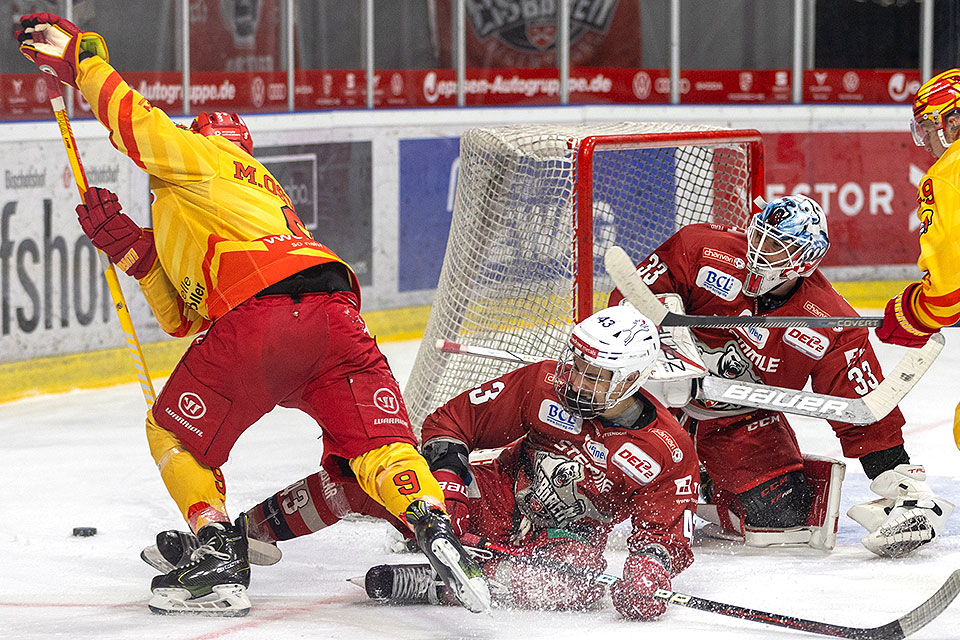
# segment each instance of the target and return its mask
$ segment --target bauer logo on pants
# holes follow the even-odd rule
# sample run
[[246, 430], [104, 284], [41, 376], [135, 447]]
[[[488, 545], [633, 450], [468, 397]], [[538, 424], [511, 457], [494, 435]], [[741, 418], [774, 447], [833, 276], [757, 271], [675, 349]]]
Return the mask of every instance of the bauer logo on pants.
[[207, 410], [205, 405], [201, 398], [196, 394], [191, 392], [185, 392], [180, 395], [178, 405], [180, 411], [185, 417], [196, 420], [204, 416]]
[[378, 408], [387, 413], [394, 414], [398, 413], [400, 406], [399, 400], [396, 395], [391, 389], [385, 388], [379, 388], [374, 395], [374, 403]]

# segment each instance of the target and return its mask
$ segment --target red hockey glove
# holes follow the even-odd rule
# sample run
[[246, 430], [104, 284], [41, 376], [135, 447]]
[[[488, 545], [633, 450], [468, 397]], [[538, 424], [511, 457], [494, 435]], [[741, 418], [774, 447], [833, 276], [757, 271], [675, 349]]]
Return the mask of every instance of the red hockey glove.
[[650, 597], [658, 589], [671, 589], [671, 582], [668, 572], [658, 561], [648, 556], [632, 555], [627, 557], [623, 573], [623, 578], [611, 586], [611, 596], [615, 607], [620, 614], [630, 619], [653, 619], [663, 614], [667, 606], [665, 602]]
[[20, 52], [39, 67], [48, 66], [53, 69], [60, 81], [76, 88], [76, 80], [77, 70], [80, 60], [96, 55], [108, 61], [108, 52], [104, 39], [98, 34], [91, 32], [83, 32], [71, 22], [54, 14], [46, 13], [35, 13], [21, 17], [20, 22], [23, 29], [16, 32], [16, 37], [20, 45]]
[[449, 516], [454, 534], [460, 537], [469, 529], [469, 511], [467, 503], [466, 487], [459, 475], [447, 469], [440, 469], [432, 472], [443, 490], [446, 510]]
[[78, 205], [76, 209], [81, 227], [96, 248], [104, 252], [110, 260], [129, 275], [139, 279], [147, 275], [157, 258], [152, 229], [142, 229], [122, 211], [116, 195], [108, 190], [91, 186], [84, 195], [85, 204]]
[[882, 326], [876, 329], [876, 336], [883, 342], [907, 347], [918, 348], [924, 346], [932, 334], [936, 332], [927, 328], [916, 318], [907, 302], [916, 288], [920, 286], [919, 282], [910, 285], [900, 294], [891, 299], [886, 306]]

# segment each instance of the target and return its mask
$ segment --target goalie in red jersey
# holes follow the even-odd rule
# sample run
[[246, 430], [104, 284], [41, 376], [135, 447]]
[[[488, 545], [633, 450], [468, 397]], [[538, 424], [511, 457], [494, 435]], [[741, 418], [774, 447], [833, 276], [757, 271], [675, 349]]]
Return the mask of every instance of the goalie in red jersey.
[[[637, 273], [656, 294], [677, 293], [691, 315], [850, 316], [856, 313], [817, 268], [829, 246], [825, 213], [815, 201], [801, 194], [776, 199], [754, 215], [746, 231], [709, 224], [692, 224], [681, 228], [638, 266]], [[702, 483], [711, 506], [697, 512], [756, 546], [799, 543], [821, 548], [833, 548], [843, 470], [841, 462], [802, 456], [794, 433], [784, 413], [694, 400], [682, 407], [683, 420], [695, 438], [697, 451], [710, 482]], [[782, 328], [692, 329], [712, 375], [801, 390], [808, 381], [815, 392], [851, 398], [867, 394], [882, 381], [881, 369], [870, 342], [867, 328]], [[925, 481], [924, 467], [911, 463], [902, 439], [903, 416], [898, 407], [884, 418], [865, 427], [831, 421], [845, 456], [859, 459], [879, 499], [852, 507], [847, 513], [870, 532], [862, 541], [870, 551], [883, 556], [903, 556], [936, 538], [954, 505], [934, 495]], [[613, 291], [611, 305], [621, 300], [620, 291]]]
[[[595, 574], [606, 567], [603, 552], [613, 526], [628, 520], [631, 526], [622, 580], [610, 588], [616, 610], [628, 618], [655, 618], [664, 612], [666, 604], [649, 596], [658, 588], [670, 589], [671, 579], [690, 565], [699, 466], [690, 437], [662, 404], [641, 388], [657, 358], [659, 339], [655, 326], [631, 306], [619, 306], [599, 312], [575, 326], [561, 359], [529, 364], [457, 396], [428, 416], [422, 428], [423, 452], [443, 490], [455, 531], [512, 547], [522, 557], [496, 556], [481, 565], [491, 582], [494, 602], [500, 606], [554, 609], [579, 609], [596, 607], [604, 588], [589, 578], [555, 569], [558, 560]], [[350, 482], [336, 483], [322, 470], [248, 509], [251, 536], [270, 543], [309, 534], [333, 524], [352, 512], [389, 519], [403, 532], [401, 524]], [[380, 565], [368, 571], [364, 583], [370, 597], [395, 602], [445, 603], [450, 596], [429, 565]], [[467, 456], [476, 449], [498, 449], [496, 457], [470, 463]], [[170, 560], [175, 563], [182, 552], [178, 545], [171, 545]]]
[[372, 501], [409, 526], [438, 573], [464, 606], [477, 612], [489, 609], [489, 590], [478, 567], [461, 546], [442, 507], [443, 493], [420, 453], [396, 381], [360, 315], [360, 289], [353, 271], [328, 247], [314, 239], [295, 213], [290, 199], [270, 172], [251, 155], [254, 146], [245, 122], [235, 114], [200, 114], [189, 128], [179, 126], [130, 87], [110, 65], [104, 40], [51, 13], [24, 15], [17, 37], [23, 55], [80, 92], [110, 135], [111, 143], [151, 177], [153, 229], [142, 229], [122, 211], [114, 193], [90, 187], [77, 211], [81, 226], [94, 245], [131, 276], [135, 277], [161, 328], [175, 337], [207, 332], [193, 342], [172, 373], [146, 417], [147, 441], [165, 486], [190, 527], [193, 551], [152, 581], [151, 610], [160, 613], [191, 613], [238, 616], [248, 613], [249, 556], [245, 516], [231, 524], [225, 506], [225, 481], [220, 469], [241, 433], [277, 405], [300, 409], [315, 419], [324, 437], [323, 467], [332, 475], [350, 477]]

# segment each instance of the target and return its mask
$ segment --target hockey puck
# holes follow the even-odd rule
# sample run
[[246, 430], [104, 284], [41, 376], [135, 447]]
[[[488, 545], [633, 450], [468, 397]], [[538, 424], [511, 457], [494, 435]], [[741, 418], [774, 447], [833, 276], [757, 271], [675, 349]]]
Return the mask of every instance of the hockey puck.
[[97, 534], [97, 529], [94, 527], [75, 527], [73, 530], [72, 535], [76, 537], [88, 537], [93, 536]]

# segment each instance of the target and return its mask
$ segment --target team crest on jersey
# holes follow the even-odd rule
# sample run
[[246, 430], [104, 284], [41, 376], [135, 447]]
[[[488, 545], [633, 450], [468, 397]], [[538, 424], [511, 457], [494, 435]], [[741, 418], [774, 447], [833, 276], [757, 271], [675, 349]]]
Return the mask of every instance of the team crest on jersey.
[[548, 399], [544, 399], [541, 404], [539, 410], [538, 417], [543, 423], [573, 434], [580, 434], [582, 425], [582, 418], [573, 415], [568, 412], [558, 403]]
[[642, 485], [650, 484], [661, 472], [661, 466], [649, 455], [634, 443], [626, 442], [618, 449], [612, 457], [613, 464], [620, 468], [626, 475]]
[[676, 441], [670, 434], [663, 430], [658, 428], [653, 428], [650, 432], [661, 440], [671, 452], [671, 457], [674, 462], [680, 462], [683, 458], [683, 453]]
[[816, 360], [822, 359], [829, 347], [830, 343], [829, 339], [824, 335], [812, 329], [804, 327], [793, 327], [786, 330], [784, 334], [783, 341], [788, 345], [808, 356]]
[[698, 273], [696, 280], [697, 285], [715, 295], [727, 301], [734, 301], [739, 294], [742, 288], [742, 284], [740, 280], [733, 276], [717, 269], [707, 266], [703, 266]]

